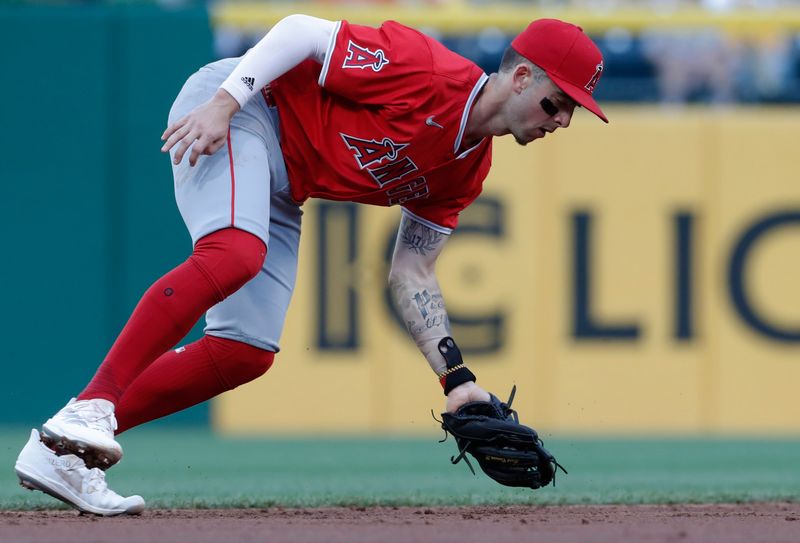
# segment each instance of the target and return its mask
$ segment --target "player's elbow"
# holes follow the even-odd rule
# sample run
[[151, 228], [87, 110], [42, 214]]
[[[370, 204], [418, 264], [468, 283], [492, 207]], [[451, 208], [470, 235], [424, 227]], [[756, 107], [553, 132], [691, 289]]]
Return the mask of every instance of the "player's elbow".
[[425, 284], [431, 280], [435, 280], [435, 273], [432, 266], [418, 261], [409, 262], [407, 261], [393, 261], [388, 277], [388, 285], [393, 289], [408, 284]]
[[405, 283], [406, 283], [403, 274], [392, 268], [389, 273], [387, 279], [388, 286], [393, 290], [397, 287]]
[[284, 17], [275, 24], [275, 26], [301, 26], [306, 21], [312, 17], [304, 14], [291, 14]]
[[334, 22], [303, 14], [292, 14], [283, 18], [274, 25], [279, 26], [299, 32], [308, 32], [321, 27], [326, 27], [334, 24]]
[[387, 278], [389, 287], [394, 289], [394, 288], [399, 286], [408, 282], [408, 274], [406, 270], [397, 266], [393, 264]]

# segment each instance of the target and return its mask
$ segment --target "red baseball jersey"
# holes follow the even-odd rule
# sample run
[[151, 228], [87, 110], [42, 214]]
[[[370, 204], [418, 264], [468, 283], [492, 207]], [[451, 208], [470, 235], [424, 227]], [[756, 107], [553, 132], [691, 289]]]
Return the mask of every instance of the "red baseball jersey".
[[469, 149], [462, 149], [462, 139], [471, 107], [488, 77], [478, 66], [416, 30], [391, 21], [377, 28], [354, 25], [342, 20], [333, 33], [324, 65], [311, 61], [305, 61], [269, 85], [281, 119], [281, 144], [291, 184], [292, 196], [298, 203], [312, 197], [387, 206], [400, 205], [417, 219], [447, 234], [456, 226], [459, 213], [478, 196], [491, 164], [491, 138], [486, 138]]

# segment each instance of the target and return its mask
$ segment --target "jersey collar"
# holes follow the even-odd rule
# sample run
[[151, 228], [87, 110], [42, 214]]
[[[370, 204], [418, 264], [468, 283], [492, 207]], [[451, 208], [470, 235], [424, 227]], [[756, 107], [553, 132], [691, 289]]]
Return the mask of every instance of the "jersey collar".
[[[463, 135], [465, 131], [470, 111], [478, 94], [488, 79], [488, 76], [483, 72], [471, 92], [465, 105], [461, 118], [459, 130], [454, 144], [453, 153], [455, 154], [461, 146]], [[479, 146], [483, 141], [482, 139], [479, 143], [457, 156], [458, 160], [462, 158]]]

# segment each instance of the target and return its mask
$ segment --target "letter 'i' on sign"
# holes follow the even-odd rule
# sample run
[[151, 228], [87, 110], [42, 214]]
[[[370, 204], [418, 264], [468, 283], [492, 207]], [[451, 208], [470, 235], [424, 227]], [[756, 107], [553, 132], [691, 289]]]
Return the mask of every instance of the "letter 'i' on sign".
[[687, 341], [694, 338], [693, 313], [693, 293], [692, 289], [693, 281], [693, 248], [694, 230], [693, 226], [694, 218], [689, 212], [678, 212], [673, 217], [675, 232], [675, 284], [675, 293], [674, 337], [681, 341]]
[[588, 212], [575, 212], [572, 217], [573, 243], [573, 317], [572, 322], [573, 338], [578, 339], [592, 339], [624, 341], [637, 339], [640, 334], [639, 326], [635, 323], [627, 324], [619, 324], [601, 323], [592, 313], [592, 299], [591, 250], [592, 246], [591, 235], [592, 215]]
[[328, 202], [318, 202], [318, 254], [317, 285], [318, 289], [317, 326], [317, 347], [326, 350], [356, 350], [359, 346], [359, 326], [358, 297], [355, 274], [357, 269], [358, 249], [359, 210], [356, 204]]

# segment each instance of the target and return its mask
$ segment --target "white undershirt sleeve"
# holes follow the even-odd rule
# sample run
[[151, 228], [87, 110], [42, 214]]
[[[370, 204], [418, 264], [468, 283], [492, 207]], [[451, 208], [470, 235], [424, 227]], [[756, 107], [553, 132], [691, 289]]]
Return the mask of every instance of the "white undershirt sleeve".
[[296, 14], [288, 16], [280, 21], [252, 48], [244, 56], [238, 65], [220, 87], [233, 96], [241, 107], [264, 86], [279, 77], [305, 60], [312, 59], [323, 65], [331, 34], [337, 26], [335, 22], [304, 15]]

